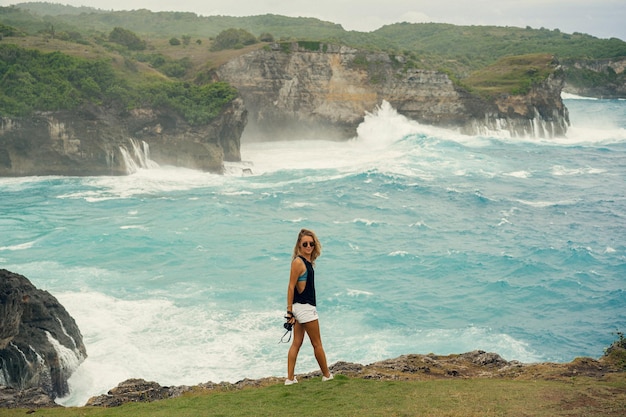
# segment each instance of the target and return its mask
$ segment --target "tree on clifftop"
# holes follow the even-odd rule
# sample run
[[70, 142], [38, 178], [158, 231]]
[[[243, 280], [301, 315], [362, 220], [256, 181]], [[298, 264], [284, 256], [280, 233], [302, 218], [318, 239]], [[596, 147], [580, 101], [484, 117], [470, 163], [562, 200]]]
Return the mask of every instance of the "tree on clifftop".
[[255, 36], [248, 32], [242, 29], [235, 29], [231, 28], [223, 31], [216, 37], [212, 47], [210, 48], [214, 51], [217, 51], [225, 49], [240, 49], [245, 46], [254, 44], [258, 42]]
[[131, 50], [142, 50], [146, 49], [146, 42], [140, 39], [136, 34], [129, 30], [119, 27], [115, 27], [109, 35], [109, 41], [125, 46]]

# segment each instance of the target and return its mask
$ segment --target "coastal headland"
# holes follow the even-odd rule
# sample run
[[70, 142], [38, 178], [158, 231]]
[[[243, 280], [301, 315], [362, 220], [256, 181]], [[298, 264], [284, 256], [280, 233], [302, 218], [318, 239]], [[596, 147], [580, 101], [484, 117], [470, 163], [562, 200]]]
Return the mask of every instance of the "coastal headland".
[[502, 134], [517, 137], [557, 138], [566, 135], [570, 122], [561, 91], [613, 98], [624, 97], [626, 43], [617, 39], [604, 40], [585, 35], [533, 29], [436, 25], [391, 24], [369, 34], [349, 32], [337, 25], [312, 19], [259, 16], [235, 19], [221, 16], [203, 17], [188, 13], [155, 13], [145, 10], [118, 12], [30, 3], [0, 9], [0, 88], [0, 176], [61, 175], [124, 175], [145, 167], [148, 156], [155, 163], [222, 173], [226, 162], [240, 162], [240, 141], [308, 139], [351, 140], [367, 113], [372, 112], [385, 101], [404, 116], [419, 123], [450, 129], [469, 135]]

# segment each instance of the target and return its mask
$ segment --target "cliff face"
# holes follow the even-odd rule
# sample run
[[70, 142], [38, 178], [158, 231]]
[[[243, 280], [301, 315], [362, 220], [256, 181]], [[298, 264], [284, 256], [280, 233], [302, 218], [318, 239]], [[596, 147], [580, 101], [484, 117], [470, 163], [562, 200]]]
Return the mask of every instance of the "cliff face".
[[371, 111], [384, 100], [388, 101], [398, 112], [421, 123], [460, 129], [463, 133], [477, 134], [496, 129], [509, 131], [513, 136], [523, 135], [558, 136], [565, 134], [569, 122], [567, 112], [560, 98], [561, 80], [556, 76], [546, 82], [544, 88], [536, 88], [525, 96], [502, 97], [495, 102], [483, 100], [454, 85], [445, 73], [404, 67], [403, 57], [380, 53], [364, 53], [351, 48], [321, 44], [316, 51], [307, 50], [294, 43], [288, 52], [278, 44], [240, 56], [228, 62], [217, 70], [217, 76], [238, 88], [249, 114], [249, 128], [245, 134], [256, 140], [324, 137], [342, 139], [355, 137], [358, 124], [362, 121], [366, 111]]
[[521, 137], [525, 136], [547, 138], [557, 137], [566, 135], [569, 124], [569, 114], [561, 98], [561, 93], [564, 83], [562, 77], [552, 74], [542, 83], [534, 87], [526, 95], [509, 95], [496, 98], [495, 103], [497, 107], [497, 112], [486, 113], [485, 122], [481, 125], [473, 121], [476, 125], [469, 133], [484, 133], [490, 130], [507, 130], [515, 137]]
[[66, 395], [69, 391], [67, 380], [78, 366], [87, 356], [82, 336], [74, 320], [57, 300], [47, 292], [35, 288], [26, 277], [0, 269], [0, 384], [19, 390], [41, 389], [51, 398]]
[[214, 172], [222, 172], [224, 160], [240, 161], [239, 141], [246, 122], [246, 112], [241, 99], [235, 99], [210, 125], [192, 126], [169, 109], [138, 109], [122, 113], [118, 111], [95, 106], [86, 106], [74, 112], [65, 111], [38, 113], [31, 117], [22, 119], [0, 118], [0, 176], [61, 175], [123, 175], [133, 171], [134, 166], [145, 166], [146, 150], [150, 150], [150, 158], [158, 164], [180, 166]]
[[604, 82], [591, 85], [582, 85], [579, 80], [571, 80], [564, 85], [564, 91], [570, 93], [588, 97], [593, 97], [607, 99], [613, 99], [626, 98], [626, 57], [621, 58], [592, 60], [569, 60], [563, 63], [564, 68], [574, 73], [581, 70], [596, 73], [596, 77], [604, 78]]

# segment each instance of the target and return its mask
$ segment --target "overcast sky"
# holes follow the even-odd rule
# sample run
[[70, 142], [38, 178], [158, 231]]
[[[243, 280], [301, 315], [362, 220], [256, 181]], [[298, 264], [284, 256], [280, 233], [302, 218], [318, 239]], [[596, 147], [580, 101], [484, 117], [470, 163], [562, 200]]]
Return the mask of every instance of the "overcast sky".
[[[626, 0], [343, 0], [58, 0], [41, 0], [53, 3], [88, 6], [108, 10], [129, 10], [145, 8], [154, 11], [191, 11], [203, 16], [215, 15], [244, 16], [265, 14], [269, 13], [295, 17], [313, 17], [340, 24], [347, 30], [372, 31], [386, 24], [401, 22], [434, 22], [464, 25], [490, 25], [558, 29], [566, 33], [580, 32], [603, 38], [616, 37], [626, 41]], [[28, 0], [0, 0], [1, 5], [17, 4]]]

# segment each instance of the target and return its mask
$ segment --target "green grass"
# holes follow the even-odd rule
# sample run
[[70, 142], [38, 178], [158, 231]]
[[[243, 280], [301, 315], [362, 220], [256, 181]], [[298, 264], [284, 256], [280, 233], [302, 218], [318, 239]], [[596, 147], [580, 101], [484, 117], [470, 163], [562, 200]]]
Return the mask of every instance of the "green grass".
[[500, 94], [525, 94], [529, 92], [532, 86], [545, 80], [555, 69], [554, 59], [552, 55], [546, 54], [531, 54], [529, 55], [506, 57], [493, 64], [473, 73], [467, 78], [463, 80], [463, 84], [470, 87], [471, 90], [488, 97]]
[[[135, 403], [113, 408], [81, 407], [37, 410], [30, 415], [51, 417], [94, 416], [170, 417], [233, 416], [284, 416], [291, 415], [314, 416], [427, 416], [432, 417], [547, 416], [626, 416], [626, 381], [623, 375], [613, 380], [600, 381], [589, 378], [574, 378], [564, 381], [484, 379], [450, 379], [423, 381], [388, 381], [353, 379], [338, 374], [334, 381], [322, 383], [319, 378], [303, 380], [297, 385], [289, 386], [277, 384], [259, 388], [248, 388], [238, 391], [197, 391], [178, 398], [148, 403]], [[27, 410], [12, 410], [0, 409], [0, 417], [24, 415]]]

